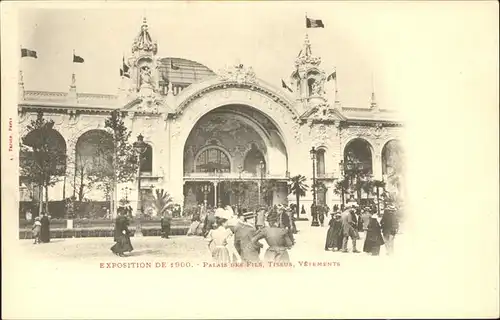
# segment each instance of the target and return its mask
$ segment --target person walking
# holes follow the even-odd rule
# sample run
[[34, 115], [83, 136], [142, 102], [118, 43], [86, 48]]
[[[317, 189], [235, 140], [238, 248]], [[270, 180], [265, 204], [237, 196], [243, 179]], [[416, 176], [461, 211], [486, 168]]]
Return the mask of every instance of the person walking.
[[288, 232], [285, 229], [278, 227], [278, 220], [279, 218], [277, 214], [273, 214], [268, 217], [269, 227], [265, 227], [259, 230], [256, 235], [252, 238], [251, 242], [256, 245], [260, 245], [259, 240], [264, 238], [269, 246], [266, 251], [264, 255], [264, 260], [270, 262], [290, 262], [288, 251], [293, 245], [293, 243], [289, 236]]
[[111, 247], [111, 251], [118, 256], [123, 257], [125, 252], [131, 252], [133, 249], [130, 239], [130, 233], [128, 228], [129, 224], [129, 220], [126, 215], [127, 215], [127, 210], [123, 208], [119, 208], [118, 211], [119, 216], [117, 217], [115, 222], [114, 237], [115, 244]]
[[336, 213], [332, 214], [332, 218], [329, 222], [329, 228], [327, 234], [325, 245], [325, 251], [327, 251], [332, 248], [334, 252], [341, 249], [343, 241], [342, 223], [341, 218], [341, 213]]
[[256, 216], [254, 212], [247, 212], [240, 215], [238, 221], [234, 226], [230, 227], [234, 234], [234, 245], [240, 256], [243, 262], [256, 262], [260, 260], [259, 255], [262, 244], [258, 243], [256, 244], [252, 242], [252, 238], [256, 235], [257, 231], [254, 221]]
[[226, 228], [228, 219], [224, 212], [220, 211], [216, 213], [215, 220], [215, 228], [209, 231], [206, 237], [208, 244], [209, 249], [211, 252], [214, 262], [219, 263], [230, 263], [231, 259], [229, 251], [227, 247], [228, 242], [232, 235], [232, 231], [230, 229]]
[[45, 243], [49, 243], [50, 241], [50, 220], [46, 212], [43, 212], [40, 220], [41, 224], [40, 237], [41, 242]]
[[355, 219], [355, 213], [356, 207], [354, 204], [352, 207], [344, 211], [341, 218], [342, 223], [343, 241], [342, 248], [342, 252], [347, 253], [348, 251], [347, 247], [348, 243], [348, 239], [351, 238], [353, 246], [353, 253], [359, 253], [356, 247], [356, 242], [359, 238], [359, 234], [357, 230], [356, 231], [357, 222]]
[[162, 216], [161, 221], [161, 238], [169, 239], [169, 237], [171, 229], [171, 221], [172, 219], [171, 214], [169, 210], [167, 210], [167, 212]]
[[392, 255], [394, 252], [394, 240], [395, 236], [398, 232], [399, 228], [399, 225], [396, 214], [396, 208], [391, 204], [384, 209], [384, 213], [380, 222], [383, 237], [387, 251], [387, 255]]
[[40, 218], [38, 217], [36, 217], [32, 228], [34, 243], [34, 244], [38, 244], [42, 241], [40, 239], [41, 229], [41, 225]]
[[381, 232], [381, 227], [378, 221], [378, 215], [374, 212], [369, 219], [369, 221], [366, 232], [365, 243], [364, 241], [363, 251], [369, 253], [373, 256], [378, 256], [380, 251], [380, 247], [384, 244], [384, 241]]

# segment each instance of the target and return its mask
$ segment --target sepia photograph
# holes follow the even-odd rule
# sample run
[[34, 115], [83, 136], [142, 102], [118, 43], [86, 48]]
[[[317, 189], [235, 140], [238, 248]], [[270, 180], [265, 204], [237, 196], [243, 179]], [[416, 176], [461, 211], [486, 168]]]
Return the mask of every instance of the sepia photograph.
[[[412, 176], [420, 176], [416, 139], [426, 140], [410, 129], [416, 110], [399, 102], [398, 84], [403, 79], [398, 49], [383, 51], [384, 46], [396, 46], [399, 38], [384, 16], [383, 3], [303, 2], [176, 2], [136, 6], [120, 3], [89, 6], [70, 4], [8, 7], [17, 16], [8, 22], [15, 27], [12, 39], [11, 93], [14, 105], [2, 103], [2, 123], [8, 126], [8, 140], [2, 139], [2, 162], [9, 162], [9, 171], [2, 174], [2, 205], [9, 205], [9, 244], [19, 256], [19, 277], [24, 272], [23, 292], [41, 308], [25, 310], [11, 304], [7, 319], [66, 318], [216, 318], [279, 317], [326, 318], [440, 316], [444, 313], [399, 312], [387, 301], [375, 308], [347, 309], [351, 301], [336, 311], [327, 307], [331, 299], [376, 300], [396, 296], [395, 286], [412, 292], [410, 283], [422, 276], [415, 263], [429, 264], [420, 254], [431, 238], [421, 240], [420, 216], [413, 205], [422, 186], [411, 187]], [[284, 314], [261, 307], [243, 314], [235, 301], [245, 285], [228, 285], [243, 280], [249, 290], [239, 303], [251, 305], [257, 287], [290, 292], [276, 296], [276, 304], [306, 290], [309, 276], [317, 297], [299, 295], [299, 305], [320, 299], [324, 309], [289, 307]], [[93, 307], [77, 310], [72, 299], [61, 310], [45, 305], [44, 285], [62, 295], [70, 293], [78, 300], [87, 295], [97, 297], [117, 282], [114, 299], [89, 302]], [[142, 294], [157, 296], [148, 302], [170, 304], [164, 312], [141, 311]], [[121, 295], [138, 301], [132, 310], [104, 311], [105, 305], [115, 306]], [[195, 296], [218, 295], [225, 307], [217, 308], [204, 297], [201, 304]], [[484, 305], [484, 314], [494, 315], [495, 305]], [[71, 285], [74, 273], [82, 283], [77, 289]], [[441, 234], [447, 238], [455, 232], [445, 228]], [[498, 249], [492, 267], [498, 266]], [[430, 171], [426, 184], [433, 184]]]

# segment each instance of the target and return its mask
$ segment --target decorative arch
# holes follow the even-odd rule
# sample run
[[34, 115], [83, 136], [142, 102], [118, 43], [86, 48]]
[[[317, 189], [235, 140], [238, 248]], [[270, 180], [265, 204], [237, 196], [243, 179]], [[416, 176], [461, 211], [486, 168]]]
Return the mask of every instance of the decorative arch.
[[[53, 174], [56, 175], [65, 175], [67, 164], [67, 146], [66, 141], [59, 131], [58, 131], [50, 127], [42, 136], [37, 129], [26, 133], [22, 140], [24, 145], [34, 148], [40, 144], [47, 144], [49, 153], [55, 155], [50, 161], [49, 165]], [[21, 155], [21, 159], [29, 159], [33, 151], [28, 151]]]
[[346, 142], [343, 151], [343, 159], [345, 164], [350, 160], [361, 162], [362, 166], [360, 170], [366, 173], [373, 173], [374, 165], [373, 167], [374, 151], [373, 147], [368, 140], [360, 137], [355, 137]]
[[262, 161], [264, 165], [263, 171], [264, 175], [267, 171], [267, 163], [265, 155], [259, 147], [254, 143], [250, 143], [250, 147], [246, 151], [244, 155], [243, 168], [244, 171], [256, 174], [260, 174], [261, 172], [260, 165], [260, 161]]
[[77, 174], [80, 173], [86, 172], [91, 174], [100, 172], [106, 174], [111, 174], [113, 169], [112, 155], [113, 145], [112, 137], [110, 133], [102, 129], [91, 129], [80, 135], [75, 145], [75, 169]]
[[194, 160], [193, 168], [194, 172], [214, 172], [216, 169], [222, 172], [230, 172], [233, 167], [232, 159], [228, 151], [221, 147], [217, 145], [206, 145], [196, 152]]
[[386, 141], [383, 146], [381, 151], [382, 167], [382, 174], [385, 175], [396, 173], [397, 174], [403, 174], [405, 165], [404, 156], [404, 151], [400, 139], [393, 138]]

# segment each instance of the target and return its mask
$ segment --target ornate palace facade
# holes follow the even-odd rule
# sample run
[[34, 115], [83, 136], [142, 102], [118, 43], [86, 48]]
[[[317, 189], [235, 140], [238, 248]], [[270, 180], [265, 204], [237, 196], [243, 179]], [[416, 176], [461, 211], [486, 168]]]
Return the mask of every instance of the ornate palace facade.
[[[366, 108], [346, 108], [338, 101], [328, 101], [323, 90], [327, 77], [321, 66], [321, 59], [312, 55], [307, 37], [296, 61], [290, 79], [292, 90], [276, 87], [259, 79], [250, 67], [241, 64], [216, 72], [196, 62], [183, 59], [157, 57], [157, 48], [145, 20], [132, 46], [131, 55], [127, 58], [128, 76], [122, 77], [122, 85], [117, 95], [89, 94], [78, 92], [74, 74], [69, 92], [42, 92], [25, 90], [21, 73], [19, 82], [20, 92], [18, 111], [21, 137], [27, 135], [27, 126], [41, 110], [45, 118], [55, 120], [54, 130], [61, 147], [66, 151], [67, 179], [73, 179], [77, 158], [86, 154], [90, 157], [98, 136], [104, 130], [104, 120], [114, 110], [120, 109], [126, 116], [125, 124], [132, 132], [132, 137], [142, 134], [148, 146], [146, 163], [141, 168], [141, 187], [147, 193], [154, 188], [162, 188], [168, 191], [177, 203], [189, 205], [207, 201], [211, 204], [218, 202], [233, 204], [261, 196], [261, 185], [272, 182], [273, 187], [266, 189], [267, 203], [284, 203], [295, 197], [288, 194], [286, 184], [290, 177], [300, 174], [311, 180], [313, 172], [310, 151], [313, 146], [316, 151], [315, 176], [325, 187], [318, 191], [318, 201], [332, 205], [340, 202], [340, 196], [333, 193], [334, 182], [342, 175], [339, 163], [347, 157], [348, 150], [352, 150], [376, 179], [382, 179], [391, 169], [388, 145], [398, 145], [402, 137], [402, 123], [395, 112], [379, 108], [373, 96], [371, 105]], [[76, 193], [75, 184], [68, 183], [65, 178], [50, 190], [50, 198], [56, 201]], [[118, 198], [128, 197], [123, 190], [131, 190], [129, 199], [133, 199], [135, 183], [118, 188]], [[33, 196], [29, 186], [22, 185], [24, 201]], [[235, 186], [245, 182], [247, 186], [242, 193], [235, 192]], [[309, 191], [304, 199], [307, 209], [313, 196]]]

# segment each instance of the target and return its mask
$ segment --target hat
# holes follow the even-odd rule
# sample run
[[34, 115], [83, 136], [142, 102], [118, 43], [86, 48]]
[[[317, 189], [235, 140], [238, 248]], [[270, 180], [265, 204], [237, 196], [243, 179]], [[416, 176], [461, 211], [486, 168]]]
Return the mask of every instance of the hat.
[[229, 219], [231, 216], [229, 212], [221, 208], [217, 208], [215, 212], [215, 217], [217, 217], [225, 219]]
[[250, 219], [255, 217], [256, 216], [255, 212], [247, 212], [242, 214], [245, 219]]
[[386, 206], [385, 209], [387, 211], [395, 211], [396, 209], [396, 207], [394, 205], [390, 204]]
[[360, 206], [356, 203], [353, 203], [351, 206], [355, 208], [359, 207]]

